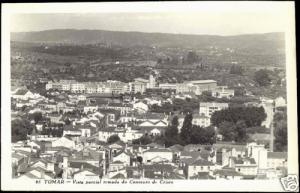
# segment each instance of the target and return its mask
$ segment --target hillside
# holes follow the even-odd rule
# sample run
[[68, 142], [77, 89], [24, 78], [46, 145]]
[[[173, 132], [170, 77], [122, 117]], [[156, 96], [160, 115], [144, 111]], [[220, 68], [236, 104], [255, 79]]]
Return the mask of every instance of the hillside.
[[158, 46], [182, 47], [202, 48], [210, 46], [227, 47], [235, 49], [243, 49], [268, 50], [273, 52], [284, 49], [284, 33], [278, 33], [256, 34], [248, 35], [226, 36], [204, 35], [169, 34], [165, 33], [153, 33], [131, 32], [110, 31], [98, 30], [86, 30], [64, 29], [59, 29], [53, 30], [31, 32], [15, 32], [11, 33], [11, 41], [36, 42], [59, 43], [90, 44], [101, 43], [113, 44], [123, 46], [133, 46], [137, 45]]

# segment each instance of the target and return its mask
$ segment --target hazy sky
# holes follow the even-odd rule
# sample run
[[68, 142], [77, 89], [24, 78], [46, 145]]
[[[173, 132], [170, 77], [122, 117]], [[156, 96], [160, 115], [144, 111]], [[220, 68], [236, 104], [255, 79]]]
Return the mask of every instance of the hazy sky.
[[80, 29], [98, 29], [118, 31], [130, 31], [153, 32], [175, 33], [194, 34], [234, 35], [237, 34], [260, 33], [275, 32], [283, 32], [287, 25], [287, 18], [282, 16], [282, 11], [279, 6], [271, 7], [267, 7], [263, 9], [246, 9], [248, 10], [239, 9], [231, 10], [219, 8], [208, 11], [204, 9], [200, 10], [187, 11], [157, 12], [149, 13], [145, 12], [135, 13], [126, 12], [112, 13], [54, 13], [16, 14], [12, 15], [10, 23], [10, 28], [12, 32], [27, 31], [38, 31], [52, 29], [63, 29], [67, 28]]

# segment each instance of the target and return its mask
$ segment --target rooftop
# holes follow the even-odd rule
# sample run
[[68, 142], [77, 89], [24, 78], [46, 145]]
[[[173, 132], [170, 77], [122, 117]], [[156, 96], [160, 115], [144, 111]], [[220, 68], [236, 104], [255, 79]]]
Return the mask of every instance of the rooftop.
[[211, 162], [203, 159], [199, 159], [195, 161], [190, 165], [204, 166], [211, 166], [215, 165]]
[[154, 148], [144, 151], [144, 153], [149, 152], [173, 152], [171, 150], [162, 148]]
[[203, 84], [214, 83], [218, 83], [214, 80], [191, 80], [193, 81], [188, 81], [189, 83], [196, 84]]

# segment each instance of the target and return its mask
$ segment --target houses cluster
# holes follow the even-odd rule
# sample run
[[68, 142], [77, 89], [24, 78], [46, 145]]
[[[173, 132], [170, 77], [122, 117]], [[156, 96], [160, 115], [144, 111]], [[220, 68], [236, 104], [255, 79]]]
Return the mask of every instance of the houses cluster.
[[[271, 152], [263, 145], [256, 143], [242, 144], [218, 142], [212, 145], [202, 144], [191, 144], [184, 146], [178, 144], [168, 147], [155, 143], [145, 145], [135, 142], [143, 136], [153, 138], [163, 135], [171, 122], [171, 115], [163, 113], [154, 113], [149, 111], [151, 105], [160, 105], [166, 102], [172, 102], [171, 98], [165, 99], [146, 97], [139, 99], [129, 97], [119, 101], [90, 95], [101, 88], [101, 92], [109, 92], [122, 93], [123, 83], [116, 81], [109, 81], [105, 83], [81, 83], [65, 80], [54, 83], [48, 82], [46, 88], [50, 92], [48, 97], [34, 93], [24, 88], [20, 88], [12, 92], [12, 117], [16, 117], [21, 112], [28, 115], [38, 113], [42, 114], [42, 118], [29, 120], [35, 127], [32, 133], [28, 134], [27, 139], [12, 144], [12, 162], [13, 178], [20, 179], [97, 179], [103, 178], [116, 179], [124, 178], [149, 179], [265, 179], [272, 179], [285, 175], [287, 166], [287, 154], [283, 152]], [[207, 127], [211, 125], [210, 119], [213, 113], [229, 107], [228, 103], [208, 102], [204, 103], [200, 102], [198, 113], [193, 114], [192, 124], [203, 127]], [[191, 81], [188, 83], [197, 93], [206, 90], [211, 90], [217, 96], [232, 96], [226, 87], [219, 88], [214, 81]], [[147, 88], [159, 87], [151, 75], [149, 80], [136, 79], [132, 88], [139, 92]], [[179, 133], [184, 120], [184, 115], [178, 114], [178, 127]], [[284, 105], [284, 101], [277, 99], [277, 105]], [[267, 100], [262, 100], [261, 105], [268, 104]], [[172, 86], [164, 84], [163, 88], [171, 88]], [[118, 139], [110, 143], [111, 138]], [[185, 89], [190, 86], [185, 86], [179, 89]]]
[[13, 144], [12, 151], [12, 158], [13, 178], [18, 179], [63, 179], [98, 180], [102, 178], [109, 179], [188, 179], [192, 180], [209, 179], [213, 180], [218, 179], [276, 179], [282, 176], [286, 175], [287, 161], [287, 154], [284, 152], [270, 152], [261, 145], [254, 143], [243, 145], [228, 143], [217, 143], [213, 145], [185, 145], [187, 146], [176, 145], [166, 148], [154, 143], [146, 145], [132, 144], [124, 143], [120, 141], [110, 144], [103, 144], [87, 140], [85, 142], [77, 143], [68, 137], [65, 136], [51, 141], [26, 141]]

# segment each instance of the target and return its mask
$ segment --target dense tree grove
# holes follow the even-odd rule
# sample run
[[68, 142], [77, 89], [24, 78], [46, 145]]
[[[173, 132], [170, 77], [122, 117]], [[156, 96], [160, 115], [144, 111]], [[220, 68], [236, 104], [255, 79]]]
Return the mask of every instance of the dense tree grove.
[[266, 116], [265, 112], [263, 107], [233, 107], [231, 108], [230, 108], [219, 111], [214, 112], [211, 118], [211, 121], [214, 126], [219, 126], [222, 122], [226, 121], [235, 123], [235, 124], [239, 121], [243, 120], [245, 123], [246, 127], [251, 127], [260, 126], [263, 121], [265, 120]]
[[194, 125], [193, 125], [191, 130], [190, 139], [186, 144], [213, 144], [215, 141], [216, 140], [215, 135], [215, 131], [213, 127], [202, 127]]
[[269, 71], [267, 70], [258, 70], [260, 71], [256, 71], [254, 76], [254, 80], [258, 83], [259, 86], [267, 86], [271, 83], [271, 79], [269, 75]]
[[243, 75], [244, 70], [242, 66], [232, 65], [230, 69], [230, 74]]
[[11, 124], [11, 128], [12, 142], [16, 142], [20, 140], [25, 140], [27, 139], [27, 135], [31, 134], [33, 130], [33, 127], [28, 120], [24, 119], [15, 119], [17, 120], [12, 120]]
[[261, 127], [261, 123], [265, 120], [266, 116], [263, 107], [246, 107], [242, 106], [242, 107], [236, 106], [238, 107], [230, 107], [230, 108], [215, 112], [212, 116], [211, 120], [213, 125], [218, 127], [218, 133], [222, 135], [224, 141], [246, 142], [249, 138], [248, 134], [259, 133], [265, 133], [269, 131]]
[[226, 141], [234, 141], [236, 137], [236, 125], [232, 122], [227, 121], [223, 121], [219, 126], [218, 128], [219, 134], [221, 134], [223, 136], [223, 140]]
[[169, 103], [165, 103], [160, 106], [156, 105], [152, 105], [150, 111], [160, 113], [171, 113], [175, 111], [184, 112], [193, 112], [191, 111], [196, 110], [199, 108], [199, 104], [198, 100], [194, 99], [185, 99], [187, 100], [181, 99], [177, 99], [177, 98], [173, 100], [173, 104]]
[[178, 120], [177, 116], [174, 117], [172, 121], [170, 126], [166, 129], [165, 133], [163, 136], [153, 137], [146, 135], [138, 139], [133, 141], [134, 144], [140, 144], [145, 145], [154, 142], [159, 144], [164, 145], [167, 147], [177, 144], [185, 145], [190, 144], [213, 144], [215, 141], [215, 132], [214, 128], [210, 127], [204, 128], [199, 126], [193, 125], [192, 124], [192, 118], [193, 120], [192, 114], [187, 114], [184, 120], [184, 121], [183, 125], [181, 129], [181, 133], [178, 132]]

